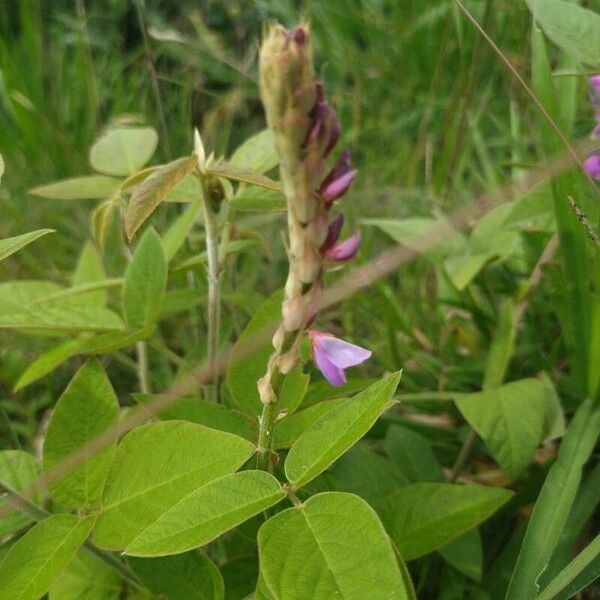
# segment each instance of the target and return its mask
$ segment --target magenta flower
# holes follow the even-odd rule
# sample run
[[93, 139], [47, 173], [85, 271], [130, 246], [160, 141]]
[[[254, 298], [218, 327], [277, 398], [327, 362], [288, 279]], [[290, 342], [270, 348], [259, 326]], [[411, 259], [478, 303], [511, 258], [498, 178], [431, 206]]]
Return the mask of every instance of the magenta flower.
[[584, 160], [584, 168], [588, 175], [598, 181], [600, 181], [600, 155], [593, 155]]
[[600, 74], [589, 77], [589, 81], [590, 85], [598, 92], [600, 93]]
[[371, 351], [347, 342], [336, 337], [328, 333], [316, 330], [310, 330], [308, 334], [312, 347], [315, 362], [317, 366], [326, 379], [333, 385], [337, 387], [344, 385], [347, 381], [344, 369], [357, 365], [368, 359], [372, 355]]
[[335, 245], [326, 251], [323, 254], [326, 259], [337, 262], [349, 260], [355, 256], [361, 243], [361, 233], [355, 233], [347, 239]]
[[349, 188], [358, 172], [351, 169], [350, 154], [349, 149], [344, 149], [338, 161], [325, 178], [320, 187], [320, 192], [329, 207], [336, 200], [343, 195]]
[[317, 99], [311, 114], [312, 124], [307, 136], [305, 146], [325, 144], [321, 155], [324, 159], [330, 152], [338, 141], [341, 131], [339, 121], [336, 113], [330, 105], [324, 100], [324, 92], [322, 84], [316, 84], [316, 91]]

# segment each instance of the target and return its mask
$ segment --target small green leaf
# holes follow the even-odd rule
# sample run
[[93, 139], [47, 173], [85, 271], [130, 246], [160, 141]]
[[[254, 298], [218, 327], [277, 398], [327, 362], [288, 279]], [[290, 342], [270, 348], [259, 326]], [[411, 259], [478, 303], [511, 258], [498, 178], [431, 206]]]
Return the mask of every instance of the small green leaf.
[[225, 592], [223, 578], [218, 568], [214, 563], [205, 553], [196, 551], [178, 555], [155, 558], [143, 558], [129, 557], [128, 563], [141, 580], [153, 594], [172, 600], [223, 600]]
[[84, 338], [78, 353], [90, 355], [101, 355], [111, 353], [123, 348], [129, 347], [139, 341], [146, 340], [151, 337], [155, 329], [154, 325], [143, 328], [125, 332], [102, 333], [90, 338]]
[[503, 385], [499, 387], [476, 393], [457, 396], [455, 402], [462, 415], [483, 439], [492, 454], [509, 477], [515, 479], [520, 475], [530, 462], [538, 445], [542, 442], [545, 424], [549, 407], [547, 396], [549, 382], [535, 379], [526, 379]]
[[29, 191], [30, 194], [44, 198], [62, 200], [73, 200], [104, 199], [112, 197], [118, 189], [121, 182], [119, 179], [103, 175], [92, 175], [66, 179], [41, 186], [35, 187]]
[[152, 127], [122, 127], [109, 127], [91, 147], [90, 154], [90, 164], [97, 171], [110, 175], [124, 176], [132, 174], [140, 169], [150, 160], [156, 149], [158, 142], [158, 134]]
[[230, 159], [230, 164], [235, 167], [240, 169], [252, 171], [258, 173], [264, 173], [274, 168], [279, 162], [273, 139], [273, 133], [270, 129], [266, 129], [247, 139], [235, 150]]
[[74, 515], [56, 514], [38, 523], [11, 547], [0, 565], [0, 600], [38, 600], [45, 594], [56, 579], [70, 562], [87, 537], [95, 519], [91, 517], [81, 520]]
[[125, 273], [125, 279], [123, 289], [123, 301], [124, 311], [127, 322], [131, 327], [142, 328], [152, 324], [156, 321], [165, 295], [167, 276], [167, 263], [160, 238], [153, 228], [149, 228], [142, 238]]
[[311, 426], [324, 415], [335, 408], [339, 408], [347, 402], [346, 398], [326, 401], [310, 406], [305, 409], [287, 416], [276, 422], [273, 439], [273, 447], [277, 449], [283, 449], [290, 448], [301, 435]]
[[253, 416], [261, 415], [262, 406], [258, 393], [256, 382], [264, 373], [268, 359], [273, 351], [271, 340], [273, 334], [281, 318], [281, 310], [282, 294], [277, 292], [263, 302], [250, 321], [238, 339], [231, 352], [229, 365], [226, 376], [226, 385], [234, 400], [243, 411]]
[[41, 229], [9, 238], [0, 239], [0, 260], [4, 259], [41, 237], [47, 234], [56, 231], [51, 229]]
[[138, 556], [158, 556], [179, 553], [206, 544], [227, 531], [276, 504], [286, 496], [276, 478], [263, 471], [241, 471], [208, 482], [188, 494], [140, 531], [127, 546], [123, 553]]
[[[0, 480], [16, 491], [22, 491], [38, 479], [39, 471], [35, 458], [31, 455], [21, 450], [5, 450], [0, 452]], [[0, 518], [0, 539], [13, 533], [31, 523], [32, 519], [16, 509], [9, 508], [9, 503], [0, 494], [0, 510], [3, 514]]]
[[[71, 282], [73, 287], [83, 286], [89, 284], [97, 284], [106, 280], [106, 275], [103, 263], [102, 258], [92, 243], [88, 241], [84, 245], [78, 261], [76, 269], [72, 277]], [[106, 289], [100, 289], [79, 294], [77, 300], [84, 304], [102, 307], [106, 306], [107, 296]]]
[[511, 497], [512, 492], [504, 489], [471, 485], [459, 485], [440, 483], [416, 483], [401, 488], [390, 494], [380, 506], [378, 511], [388, 532], [404, 559], [411, 560], [424, 555], [443, 546], [464, 532], [474, 527], [487, 518]]
[[285, 376], [282, 385], [278, 401], [279, 410], [284, 411], [288, 414], [294, 413], [301, 403], [307, 391], [310, 380], [310, 375], [303, 372], [302, 366], [298, 366]]
[[130, 241], [141, 226], [165, 198], [168, 192], [174, 188], [176, 184], [192, 172], [196, 166], [196, 161], [194, 157], [183, 157], [160, 167], [135, 188], [125, 212], [125, 230]]
[[[112, 387], [100, 363], [95, 360], [90, 360], [77, 372], [59, 399], [53, 412], [44, 444], [44, 466], [47, 471], [59, 464], [116, 423], [119, 415], [119, 405]], [[116, 445], [116, 441], [107, 445], [101, 450], [93, 453], [65, 475], [50, 485], [51, 494], [58, 503], [71, 508], [93, 508], [99, 506], [107, 472], [114, 455]]]
[[258, 186], [279, 192], [282, 192], [282, 184], [267, 177], [259, 173], [243, 169], [238, 168], [223, 161], [209, 166], [206, 171], [209, 174], [240, 182]]
[[257, 186], [251, 185], [240, 189], [232, 199], [230, 205], [232, 210], [248, 212], [284, 212], [286, 209], [286, 199], [282, 192]]
[[50, 373], [78, 352], [79, 348], [83, 345], [84, 340], [80, 338], [75, 338], [51, 348], [32, 361], [21, 374], [14, 388], [15, 393]]
[[234, 435], [183, 421], [164, 421], [136, 428], [126, 435], [120, 443], [106, 481], [103, 497], [103, 511], [98, 517], [94, 535], [96, 543], [103, 547], [118, 549], [125, 548], [144, 530], [189, 494], [218, 478], [236, 471], [255, 451], [254, 445]]
[[296, 487], [300, 487], [321, 473], [364, 435], [368, 431], [391, 400], [399, 382], [401, 373], [397, 372], [379, 381], [347, 401], [341, 407], [333, 409], [310, 426], [293, 445], [285, 461], [285, 471], [287, 479]]
[[535, 20], [544, 32], [559, 48], [579, 61], [592, 67], [600, 67], [600, 15], [593, 11], [563, 0], [527, 0]]
[[446, 273], [454, 286], [459, 290], [464, 290], [482, 270], [487, 263], [494, 259], [488, 254], [475, 254], [477, 255], [452, 256], [445, 261], [444, 266]]
[[83, 548], [68, 565], [49, 590], [49, 600], [120, 600], [122, 591], [122, 582], [117, 572], [109, 567], [100, 559]]
[[[197, 398], [185, 398], [173, 404], [159, 414], [162, 419], [178, 419], [188, 421], [237, 435], [252, 442], [256, 441], [258, 433], [257, 421], [241, 412], [223, 405], [201, 400]], [[136, 399], [141, 395], [135, 394]]]
[[328, 600], [335, 598], [347, 600], [399, 600], [409, 598], [393, 549], [377, 516], [365, 501], [351, 494], [333, 492], [314, 495], [298, 508], [290, 508], [279, 513], [262, 525], [258, 535], [261, 581], [256, 593], [256, 600], [277, 599], [297, 599]]

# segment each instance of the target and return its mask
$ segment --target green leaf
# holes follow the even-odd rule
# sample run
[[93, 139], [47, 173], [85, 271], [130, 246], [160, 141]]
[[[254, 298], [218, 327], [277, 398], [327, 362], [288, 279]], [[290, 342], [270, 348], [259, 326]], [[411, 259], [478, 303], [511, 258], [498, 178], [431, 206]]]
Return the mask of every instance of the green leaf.
[[487, 263], [494, 259], [488, 254], [477, 254], [475, 255], [453, 256], [449, 258], [444, 262], [444, 266], [446, 273], [454, 286], [459, 290], [464, 290], [480, 272]]
[[380, 454], [371, 450], [367, 445], [359, 442], [338, 460], [324, 475], [333, 481], [335, 491], [340, 491], [353, 493], [361, 497], [377, 510], [378, 504], [388, 494], [408, 483], [407, 479], [393, 462]]
[[[84, 245], [71, 281], [73, 287], [83, 286], [87, 284], [97, 284], [106, 280], [106, 275], [103, 263], [102, 258], [92, 243], [88, 241]], [[79, 294], [77, 300], [84, 304], [102, 307], [106, 306], [107, 298], [107, 293], [105, 289]]]
[[264, 374], [269, 356], [273, 351], [271, 339], [281, 318], [281, 308], [282, 296], [281, 292], [277, 292], [263, 302], [243, 331], [231, 351], [230, 360], [226, 376], [226, 385], [231, 395], [239, 407], [245, 412], [253, 416], [261, 415], [262, 405], [259, 397], [256, 383]]
[[251, 596], [256, 586], [258, 567], [258, 560], [253, 556], [241, 556], [227, 561], [221, 568], [221, 572], [225, 582], [225, 600], [241, 600]]
[[484, 558], [481, 535], [477, 529], [471, 529], [460, 535], [438, 550], [446, 562], [465, 575], [478, 582], [482, 580]]
[[591, 584], [596, 578], [600, 577], [600, 534], [598, 534], [590, 544], [579, 553], [552, 581], [540, 594], [536, 596], [536, 600], [566, 600], [573, 597], [581, 590], [586, 589], [587, 585]]
[[114, 195], [117, 191], [121, 182], [119, 179], [103, 175], [91, 175], [65, 179], [31, 189], [29, 193], [43, 198], [61, 200], [75, 200], [104, 199], [109, 198]]
[[583, 466], [590, 456], [595, 447], [600, 431], [600, 410], [595, 408], [592, 401], [586, 399], [578, 409], [570, 423], [559, 450], [557, 459], [550, 469], [534, 506], [506, 596], [506, 600], [521, 600], [534, 597], [537, 591], [536, 583], [547, 565], [558, 542], [572, 506], [581, 480]]
[[192, 172], [196, 166], [196, 159], [192, 157], [183, 157], [160, 167], [135, 188], [125, 212], [125, 228], [127, 235], [130, 240], [141, 226], [165, 198], [166, 194], [175, 187], [175, 185]]
[[50, 588], [49, 593], [49, 600], [120, 600], [122, 591], [122, 583], [118, 574], [101, 560], [84, 549], [81, 549]]
[[[419, 253], [438, 252], [460, 252], [465, 248], [466, 244], [464, 236], [453, 228], [448, 221], [442, 218], [437, 219], [426, 218], [388, 219], [378, 218], [376, 219], [362, 219], [362, 224], [378, 227], [395, 241]], [[436, 244], [431, 243], [432, 238], [438, 240]]]
[[398, 467], [411, 483], [430, 481], [444, 481], [444, 476], [440, 466], [427, 439], [410, 429], [397, 425], [392, 425], [388, 430], [384, 442], [386, 452], [390, 458]]
[[129, 557], [128, 563], [136, 574], [152, 593], [170, 600], [224, 600], [224, 583], [220, 571], [214, 563], [205, 553], [195, 551], [173, 556], [154, 558], [143, 558]]
[[282, 385], [278, 401], [278, 406], [280, 411], [285, 411], [288, 415], [294, 412], [301, 403], [307, 391], [310, 380], [310, 375], [303, 372], [302, 366], [298, 366], [285, 376]]
[[183, 421], [165, 421], [136, 428], [126, 435], [120, 443], [107, 477], [102, 504], [103, 510], [97, 521], [94, 535], [96, 543], [101, 546], [116, 549], [125, 548], [144, 530], [188, 495], [214, 480], [237, 470], [255, 451], [254, 445], [234, 435]]
[[223, 177], [231, 180], [258, 186], [279, 192], [282, 192], [282, 184], [269, 178], [264, 175], [245, 169], [238, 168], [231, 164], [223, 161], [209, 166], [206, 170], [207, 174], [215, 175], [219, 177]]
[[299, 437], [311, 426], [324, 415], [334, 409], [343, 405], [348, 401], [345, 399], [337, 399], [319, 403], [285, 417], [276, 423], [273, 438], [273, 447], [277, 449], [283, 449], [290, 448]]
[[60, 365], [76, 354], [85, 341], [80, 338], [75, 338], [51, 348], [32, 361], [21, 374], [14, 388], [15, 393], [33, 383], [53, 371]]
[[440, 483], [416, 483], [401, 488], [390, 494], [380, 506], [378, 511], [389, 534], [398, 547], [403, 558], [407, 560], [415, 559], [443, 546], [464, 532], [476, 526], [486, 519], [511, 497], [512, 492], [504, 489], [470, 485], [459, 485]]
[[[173, 404], [159, 414], [162, 419], [178, 419], [188, 421], [237, 435], [252, 442], [256, 441], [258, 434], [257, 421], [241, 412], [223, 405], [194, 398], [185, 398]], [[135, 394], [136, 400], [141, 394]]]
[[52, 584], [73, 558], [76, 552], [86, 539], [93, 524], [93, 516], [82, 520], [73, 515], [56, 514], [38, 523], [12, 546], [0, 565], [0, 600], [39, 600], [48, 590]]
[[351, 494], [333, 492], [314, 495], [301, 506], [282, 511], [263, 524], [258, 535], [261, 581], [255, 600], [274, 599], [295, 599], [328, 600], [332, 598], [351, 600], [407, 599], [409, 594], [406, 588], [392, 547], [375, 512], [365, 501]]
[[4, 259], [46, 234], [56, 231], [52, 229], [41, 229], [9, 238], [0, 239], [0, 260]]
[[131, 331], [123, 332], [102, 333], [90, 338], [83, 339], [82, 344], [78, 351], [82, 354], [97, 355], [108, 354], [127, 347], [131, 346], [137, 342], [151, 338], [156, 326], [152, 325], [144, 328]]
[[239, 190], [229, 203], [232, 210], [251, 212], [284, 212], [286, 209], [286, 199], [282, 192], [251, 185], [245, 186]]
[[511, 300], [507, 300], [501, 306], [499, 312], [498, 319], [486, 360], [486, 365], [482, 387], [486, 390], [500, 386], [504, 380], [513, 353], [516, 334], [516, 321], [514, 304]]
[[167, 194], [164, 199], [165, 202], [180, 203], [193, 203], [198, 202], [201, 197], [202, 193], [200, 181], [195, 174], [189, 174], [179, 181]]
[[481, 436], [489, 450], [509, 477], [514, 480], [520, 475], [530, 462], [538, 445], [542, 442], [549, 404], [547, 398], [547, 394], [549, 382], [535, 379], [525, 379], [480, 392], [456, 396], [455, 402], [462, 415], [476, 432]]
[[124, 328], [123, 323], [116, 313], [108, 309], [91, 306], [79, 306], [48, 302], [6, 313], [0, 313], [0, 328], [28, 331], [35, 330], [54, 332], [85, 332], [118, 331]]
[[279, 162], [273, 139], [273, 134], [270, 129], [266, 129], [247, 139], [235, 150], [230, 159], [230, 164], [239, 169], [252, 171], [258, 173], [264, 173], [274, 168]]
[[167, 276], [167, 262], [160, 238], [153, 228], [148, 228], [144, 234], [125, 273], [125, 279], [123, 289], [123, 303], [125, 316], [128, 324], [135, 328], [142, 328], [152, 324], [156, 321], [165, 295]]
[[201, 211], [201, 203], [197, 200], [191, 203], [179, 216], [171, 225], [163, 237], [163, 245], [167, 262], [170, 262], [179, 250], [184, 244], [188, 236], [194, 225], [198, 222]]
[[206, 544], [222, 534], [281, 501], [286, 496], [280, 484], [272, 475], [263, 471], [243, 471], [225, 476], [206, 483], [188, 494], [141, 530], [125, 549], [124, 553], [137, 556], [158, 556], [179, 553]]
[[[35, 458], [31, 455], [21, 450], [5, 450], [0, 452], [0, 480], [16, 491], [22, 491], [38, 479], [39, 471]], [[0, 510], [3, 514], [0, 518], [0, 540], [31, 523], [32, 519], [16, 509], [12, 509], [6, 499], [0, 495]], [[37, 496], [34, 501], [40, 500]]]
[[574, 3], [561, 0], [526, 0], [533, 13], [535, 20], [544, 32], [559, 48], [579, 61], [592, 67], [600, 67], [600, 15], [593, 11], [579, 6]]
[[364, 435], [368, 431], [391, 400], [399, 382], [401, 373], [397, 372], [379, 381], [347, 401], [343, 405], [328, 412], [305, 431], [292, 447], [285, 461], [285, 471], [287, 479], [296, 487], [300, 487], [321, 473]]
[[[44, 443], [44, 468], [49, 470], [58, 465], [116, 423], [119, 415], [119, 405], [112, 387], [100, 363], [95, 360], [90, 360], [77, 372], [59, 399], [53, 412]], [[103, 449], [91, 454], [65, 475], [50, 485], [50, 491], [53, 497], [58, 503], [71, 508], [93, 508], [99, 506], [107, 472], [114, 455], [116, 442], [107, 444]]]
[[150, 160], [156, 149], [158, 142], [158, 134], [152, 127], [112, 127], [105, 131], [90, 149], [90, 164], [97, 171], [110, 175], [124, 176], [133, 174], [140, 169]]

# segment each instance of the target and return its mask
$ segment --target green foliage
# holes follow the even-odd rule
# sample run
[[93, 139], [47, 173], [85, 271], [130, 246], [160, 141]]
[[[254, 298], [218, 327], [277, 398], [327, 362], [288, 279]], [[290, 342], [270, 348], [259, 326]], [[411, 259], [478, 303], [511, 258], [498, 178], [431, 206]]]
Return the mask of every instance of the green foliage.
[[375, 600], [379, 598], [405, 599], [410, 597], [390, 543], [374, 511], [362, 499], [350, 494], [329, 493], [315, 495], [301, 506], [286, 510], [271, 518], [261, 527], [258, 537], [262, 585], [257, 588], [256, 597], [261, 599], [286, 598], [312, 598], [319, 600], [336, 596], [349, 599], [371, 598]]
[[150, 227], [141, 239], [127, 268], [123, 288], [123, 303], [125, 318], [131, 328], [142, 328], [154, 323], [157, 318], [164, 298], [167, 280], [167, 263], [161, 240], [156, 232]]
[[33, 188], [30, 193], [39, 197], [57, 200], [76, 200], [103, 199], [112, 196], [119, 188], [120, 180], [113, 177], [102, 175], [92, 175], [72, 178]]
[[3, 260], [34, 241], [39, 238], [49, 233], [55, 232], [54, 230], [48, 229], [39, 230], [4, 239], [0, 239], [0, 260]]
[[[49, 424], [44, 446], [44, 466], [48, 471], [59, 465], [77, 451], [84, 449], [85, 445], [117, 423], [119, 407], [114, 391], [100, 363], [95, 360], [89, 360], [76, 374], [57, 402]], [[99, 506], [107, 473], [115, 452], [116, 442], [105, 444], [103, 449], [83, 458], [79, 465], [53, 483], [50, 487], [51, 494], [57, 502], [67, 507], [74, 508], [82, 507], [88, 510]]]
[[102, 500], [102, 511], [95, 524], [94, 537], [96, 543], [102, 547], [123, 549], [133, 542], [148, 527], [193, 492], [202, 490], [211, 482], [235, 471], [252, 455], [254, 448], [250, 443], [233, 435], [182, 421], [165, 421], [136, 428], [124, 437], [118, 446], [116, 454], [108, 474]]
[[415, 559], [441, 547], [462, 533], [478, 525], [504, 504], [511, 497], [511, 492], [502, 489], [479, 486], [466, 486], [441, 483], [416, 483], [404, 487], [387, 496], [386, 501], [379, 506], [379, 513], [388, 532], [404, 559], [409, 560]]
[[24, 600], [37, 600], [45, 594], [56, 579], [71, 561], [86, 538], [93, 524], [93, 516], [81, 520], [75, 516], [62, 514], [50, 516], [37, 524], [12, 546], [0, 564], [0, 580], [3, 584], [0, 590], [0, 599], [5, 600], [13, 600], [17, 598]]
[[224, 600], [224, 585], [223, 578], [218, 568], [205, 553], [194, 551], [176, 556], [172, 556], [149, 559], [129, 558], [128, 563], [152, 593], [159, 595], [163, 594], [171, 600]]
[[399, 383], [401, 374], [398, 372], [381, 380], [338, 407], [333, 408], [311, 425], [293, 444], [285, 462], [286, 477], [296, 487], [300, 487], [316, 477], [361, 438], [370, 428], [389, 403]]

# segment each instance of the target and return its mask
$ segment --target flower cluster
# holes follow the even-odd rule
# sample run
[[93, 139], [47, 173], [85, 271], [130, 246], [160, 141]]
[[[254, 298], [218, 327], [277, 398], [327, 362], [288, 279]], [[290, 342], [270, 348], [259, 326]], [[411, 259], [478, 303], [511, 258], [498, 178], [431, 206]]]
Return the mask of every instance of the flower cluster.
[[[298, 364], [300, 340], [316, 317], [323, 285], [323, 274], [328, 265], [351, 260], [357, 252], [362, 238], [358, 232], [343, 241], [339, 241], [344, 221], [343, 213], [332, 216], [334, 203], [347, 192], [358, 172], [351, 167], [350, 150], [344, 149], [333, 166], [328, 169], [326, 164], [340, 137], [340, 126], [336, 113], [326, 101], [323, 86], [314, 79], [309, 28], [303, 25], [290, 30], [275, 25], [267, 33], [260, 51], [261, 95], [280, 161], [280, 174], [287, 202], [289, 247], [288, 256], [290, 265], [282, 308], [282, 322], [273, 339], [274, 352], [270, 359], [266, 374], [259, 382], [259, 390], [263, 403], [276, 402], [277, 373], [286, 374]], [[321, 332], [311, 331], [308, 336], [312, 343], [316, 364], [333, 385], [345, 383], [343, 369], [366, 360], [371, 353], [363, 349], [352, 355], [354, 346]]]
[[[591, 103], [595, 113], [596, 125], [592, 133], [595, 137], [600, 137], [600, 74], [590, 77], [589, 81], [592, 89], [591, 94]], [[584, 167], [586, 172], [593, 178], [600, 181], [600, 152], [596, 151], [584, 161]]]

